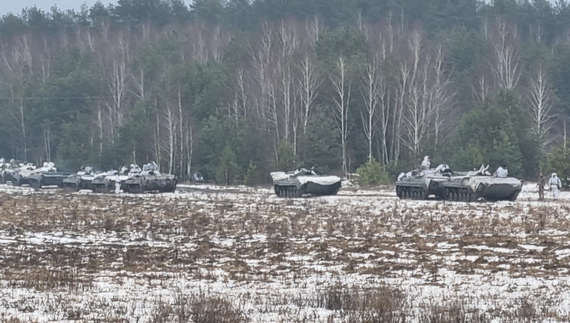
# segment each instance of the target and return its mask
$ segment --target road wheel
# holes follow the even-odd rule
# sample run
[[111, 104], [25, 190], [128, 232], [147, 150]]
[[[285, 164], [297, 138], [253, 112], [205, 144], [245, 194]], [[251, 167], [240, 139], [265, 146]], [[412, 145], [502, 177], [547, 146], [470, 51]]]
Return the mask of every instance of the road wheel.
[[398, 186], [396, 188], [396, 193], [397, 195], [401, 200], [402, 196], [402, 188]]

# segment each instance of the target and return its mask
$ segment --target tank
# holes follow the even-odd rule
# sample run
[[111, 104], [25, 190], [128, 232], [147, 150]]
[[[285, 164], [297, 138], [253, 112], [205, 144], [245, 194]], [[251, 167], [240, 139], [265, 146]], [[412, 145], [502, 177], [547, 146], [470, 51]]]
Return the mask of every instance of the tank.
[[72, 175], [68, 172], [58, 172], [56, 167], [54, 163], [50, 162], [48, 163], [44, 163], [43, 167], [32, 170], [27, 176], [28, 181], [30, 186], [34, 188], [41, 188], [44, 186], [54, 186], [63, 187], [63, 180]]
[[92, 182], [96, 174], [93, 173], [92, 167], [86, 166], [81, 168], [81, 170], [75, 174], [70, 175], [62, 181], [62, 187], [67, 190], [73, 191], [77, 191], [85, 189], [92, 190]]
[[133, 193], [142, 193], [146, 191], [173, 192], [176, 190], [177, 180], [175, 176], [168, 174], [163, 174], [159, 172], [156, 164], [153, 162], [143, 166], [143, 170], [141, 172], [137, 165], [131, 165], [131, 172], [129, 172], [129, 178], [125, 180], [121, 186], [124, 192]]
[[322, 175], [318, 175], [312, 168], [309, 170], [302, 168], [292, 172], [274, 172], [270, 173], [273, 180], [275, 194], [279, 197], [300, 197], [305, 194], [309, 194], [315, 196], [336, 195], [341, 187], [341, 178], [337, 176]]
[[468, 172], [456, 172], [449, 169], [442, 171], [433, 170], [415, 171], [400, 175], [396, 184], [396, 193], [399, 198], [404, 199], [428, 199], [431, 195], [437, 199], [441, 199], [453, 201], [463, 201], [468, 202], [482, 200], [493, 201], [505, 200], [512, 201], [516, 200], [522, 189], [522, 182], [516, 178], [510, 177], [503, 178], [492, 176], [487, 170], [489, 166], [482, 165], [480, 169]]

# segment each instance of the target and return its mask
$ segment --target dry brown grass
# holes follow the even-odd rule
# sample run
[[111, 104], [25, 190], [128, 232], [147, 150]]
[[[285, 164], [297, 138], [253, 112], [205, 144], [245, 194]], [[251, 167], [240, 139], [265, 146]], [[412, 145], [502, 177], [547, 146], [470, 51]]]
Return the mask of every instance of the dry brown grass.
[[[441, 269], [461, 275], [477, 277], [504, 274], [514, 278], [527, 277], [543, 280], [568, 273], [570, 257], [560, 257], [555, 254], [569, 243], [570, 217], [563, 215], [568, 206], [513, 204], [501, 207], [495, 204], [429, 203], [420, 205], [388, 199], [379, 206], [374, 199], [363, 200], [357, 205], [351, 205], [352, 198], [333, 203], [325, 199], [282, 200], [251, 193], [230, 197], [220, 193], [208, 193], [203, 195], [166, 199], [162, 196], [140, 197], [124, 197], [70, 194], [0, 195], [1, 206], [0, 233], [5, 241], [0, 263], [1, 280], [6, 287], [43, 293], [54, 292], [80, 294], [97, 289], [96, 277], [110, 276], [122, 285], [123, 279], [135, 279], [148, 285], [166, 288], [179, 277], [192, 281], [227, 283], [291, 286], [301, 290], [307, 287], [306, 279], [321, 276], [320, 269], [338, 279], [348, 275], [374, 277], [378, 280], [401, 278], [403, 273], [439, 288], [445, 284]], [[290, 297], [280, 301], [311, 309], [324, 309], [346, 322], [402, 322], [411, 319], [404, 312], [413, 312], [418, 306], [405, 290], [374, 283], [370, 286], [333, 286], [327, 290]], [[547, 310], [558, 304], [528, 302], [513, 306], [513, 311], [479, 312], [470, 307], [468, 302], [439, 299], [436, 303], [424, 305], [422, 322], [489, 322], [489, 315], [518, 318], [556, 317], [556, 313]], [[224, 313], [236, 322], [247, 321], [244, 308], [235, 306], [235, 299], [201, 295], [170, 302], [153, 302], [152, 322], [186, 322], [190, 316], [204, 317], [205, 322], [216, 313]], [[53, 316], [80, 320], [98, 311], [94, 302], [92, 310], [81, 311], [63, 301], [58, 305], [41, 305], [58, 313]], [[283, 312], [285, 317], [314, 322], [317, 314], [296, 311], [265, 304], [256, 311]], [[135, 310], [122, 307], [108, 316], [111, 321], [135, 315]], [[22, 312], [39, 309], [7, 304]], [[524, 245], [539, 247], [527, 249]]]

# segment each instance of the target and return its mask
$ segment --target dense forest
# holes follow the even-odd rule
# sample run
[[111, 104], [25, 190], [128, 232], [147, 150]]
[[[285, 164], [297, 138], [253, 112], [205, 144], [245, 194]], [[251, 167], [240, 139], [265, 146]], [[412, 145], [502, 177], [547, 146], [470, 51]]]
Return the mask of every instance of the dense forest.
[[87, 163], [103, 170], [125, 164], [156, 161], [163, 170], [183, 178], [199, 170], [208, 181], [254, 184], [267, 182], [269, 170], [314, 166], [322, 172], [344, 174], [365, 168], [377, 170], [381, 180], [419, 164], [424, 155], [432, 155], [432, 163], [447, 163], [454, 169], [471, 169], [485, 162], [493, 168], [505, 162], [513, 175], [532, 179], [540, 170], [569, 171], [566, 155], [566, 123], [570, 110], [570, 7], [564, 0], [551, 5], [547, 0], [497, 0], [490, 3], [474, 0], [195, 0], [189, 7], [179, 0], [119, 0], [117, 4], [106, 7], [99, 3], [78, 12], [71, 11], [27, 9], [16, 15], [5, 15], [0, 21], [0, 156], [33, 162], [55, 161], [60, 168], [74, 170]]

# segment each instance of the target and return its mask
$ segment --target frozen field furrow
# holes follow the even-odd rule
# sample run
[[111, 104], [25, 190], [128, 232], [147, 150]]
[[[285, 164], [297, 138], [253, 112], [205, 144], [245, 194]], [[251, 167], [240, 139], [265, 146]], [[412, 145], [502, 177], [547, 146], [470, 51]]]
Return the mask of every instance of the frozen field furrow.
[[464, 315], [481, 315], [498, 321], [516, 322], [523, 314], [543, 322], [566, 322], [570, 314], [570, 202], [570, 193], [564, 192], [561, 200], [537, 202], [533, 186], [528, 184], [516, 202], [476, 203], [425, 201], [399, 201], [391, 188], [341, 190], [338, 196], [313, 198], [279, 199], [267, 188], [231, 187], [188, 185], [173, 194], [111, 195], [80, 192], [72, 194], [50, 189], [37, 192], [27, 188], [0, 186], [1, 217], [0, 222], [0, 317], [43, 322], [94, 321], [160, 322], [157, 317], [168, 317], [178, 323], [184, 304], [193, 316], [201, 299], [220, 299], [228, 302], [250, 322], [365, 322], [364, 316], [354, 316], [357, 308], [371, 315], [378, 304], [358, 303], [370, 294], [383, 302], [406, 310], [408, 322], [425, 322], [439, 309], [461, 310]]

